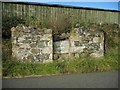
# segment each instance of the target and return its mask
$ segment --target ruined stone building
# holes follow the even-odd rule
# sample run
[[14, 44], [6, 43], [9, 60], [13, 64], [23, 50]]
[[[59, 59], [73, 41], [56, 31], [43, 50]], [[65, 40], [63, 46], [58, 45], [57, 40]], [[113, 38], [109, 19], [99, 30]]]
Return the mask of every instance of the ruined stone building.
[[102, 31], [98, 30], [91, 29], [82, 27], [80, 28], [75, 28], [69, 33], [68, 38], [64, 40], [54, 41], [53, 38], [52, 30], [50, 29], [43, 28], [43, 29], [31, 27], [27, 27], [23, 25], [19, 25], [16, 27], [14, 27], [11, 29], [12, 33], [12, 56], [17, 58], [18, 60], [32, 62], [50, 62], [54, 60], [61, 59], [68, 59], [73, 57], [78, 58], [82, 55], [84, 54], [87, 55], [94, 57], [103, 57], [104, 55], [104, 34]]

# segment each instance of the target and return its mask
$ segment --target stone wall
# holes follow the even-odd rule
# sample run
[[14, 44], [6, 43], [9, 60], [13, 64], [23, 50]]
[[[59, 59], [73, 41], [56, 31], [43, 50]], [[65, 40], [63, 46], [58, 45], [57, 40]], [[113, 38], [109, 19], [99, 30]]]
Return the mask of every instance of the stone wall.
[[67, 59], [68, 55], [68, 54], [70, 51], [69, 47], [70, 48], [69, 44], [69, 40], [61, 40], [63, 41], [58, 41], [54, 42], [54, 57], [55, 61], [57, 59]]
[[54, 53], [59, 53], [57, 54], [62, 53], [68, 53], [69, 51], [69, 40], [62, 40], [64, 41], [60, 41], [54, 42]]
[[68, 39], [67, 39], [60, 41], [53, 42], [53, 38], [52, 31], [51, 29], [45, 29], [47, 28], [41, 29], [37, 28], [37, 29], [33, 27], [27, 27], [23, 25], [19, 25], [16, 27], [14, 27], [11, 29], [12, 33], [12, 56], [17, 58], [17, 59], [22, 61], [39, 62], [51, 62], [52, 60], [64, 58], [65, 59], [75, 57], [79, 57], [82, 55], [87, 55], [95, 57], [103, 57], [104, 55], [104, 33], [98, 29], [92, 28], [78, 27], [73, 29], [69, 34], [69, 35]]
[[58, 41], [54, 43], [54, 59], [65, 58], [63, 59], [75, 57], [80, 57], [82, 55], [87, 55], [95, 57], [103, 57], [104, 55], [104, 33], [102, 31], [93, 29], [86, 28], [82, 28], [83, 27], [79, 28], [74, 28], [70, 33], [70, 35], [69, 39], [61, 41]]
[[90, 29], [88, 28], [84, 30], [83, 28], [76, 28], [74, 29], [75, 33], [74, 34], [70, 36], [71, 48], [71, 52], [85, 54], [87, 54], [94, 57], [100, 57], [104, 56], [104, 33], [102, 31], [98, 30]]
[[38, 62], [49, 62], [53, 60], [53, 45], [52, 34], [52, 30], [50, 29], [36, 29], [33, 27], [26, 27], [22, 25], [18, 25], [20, 26], [14, 27], [11, 29], [12, 33], [12, 56], [17, 58], [18, 59], [23, 61]]

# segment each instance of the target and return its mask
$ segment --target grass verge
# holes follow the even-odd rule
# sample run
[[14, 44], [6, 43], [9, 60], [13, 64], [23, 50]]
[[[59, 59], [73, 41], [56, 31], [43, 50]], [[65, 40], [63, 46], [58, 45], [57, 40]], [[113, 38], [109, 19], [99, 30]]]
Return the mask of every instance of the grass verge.
[[3, 59], [3, 73], [2, 71], [3, 77], [22, 77], [32, 75], [32, 76], [37, 75], [43, 75], [41, 76], [51, 75], [56, 74], [54, 75], [69, 73], [83, 73], [94, 72], [111, 71], [118, 70], [118, 54], [117, 50], [113, 50], [115, 49], [111, 50], [110, 50], [104, 58], [100, 58], [98, 59], [90, 57], [82, 57], [70, 60], [59, 61], [55, 61], [51, 63], [26, 63], [20, 62], [16, 60], [6, 60], [4, 61]]

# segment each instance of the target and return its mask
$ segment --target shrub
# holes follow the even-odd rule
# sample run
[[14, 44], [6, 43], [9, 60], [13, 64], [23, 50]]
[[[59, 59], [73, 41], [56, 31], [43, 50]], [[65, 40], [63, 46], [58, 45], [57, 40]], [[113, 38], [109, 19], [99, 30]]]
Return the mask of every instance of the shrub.
[[107, 51], [112, 48], [114, 48], [118, 47], [118, 36], [119, 28], [118, 24], [108, 24], [106, 23], [101, 25], [101, 30], [104, 31], [105, 35], [105, 42], [106, 46], [105, 47]]
[[69, 17], [65, 15], [60, 15], [59, 18], [51, 17], [53, 18], [48, 19], [47, 24], [46, 25], [53, 30], [53, 34], [59, 34], [59, 35], [63, 33], [69, 32], [71, 28], [71, 24], [69, 20]]
[[25, 21], [25, 25], [30, 26], [34, 26], [36, 28], [44, 28], [45, 26], [43, 21], [38, 18], [37, 18], [33, 16], [31, 16], [31, 17], [26, 19]]
[[12, 48], [11, 39], [3, 39], [2, 42], [2, 59], [5, 60], [11, 60], [12, 52]]
[[19, 24], [25, 24], [25, 20], [23, 19], [20, 18], [22, 17], [12, 16], [3, 16], [2, 21], [2, 37], [6, 39], [7, 37], [7, 39], [11, 38], [11, 28], [14, 27], [15, 27]]

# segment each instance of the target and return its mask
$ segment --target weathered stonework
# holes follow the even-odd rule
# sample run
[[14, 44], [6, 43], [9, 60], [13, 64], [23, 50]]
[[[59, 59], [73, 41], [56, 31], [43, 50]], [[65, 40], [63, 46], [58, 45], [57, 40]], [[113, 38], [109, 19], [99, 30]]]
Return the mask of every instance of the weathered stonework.
[[53, 47], [52, 34], [52, 30], [50, 29], [36, 29], [33, 27], [26, 27], [22, 25], [17, 26], [16, 28], [14, 27], [11, 29], [12, 33], [12, 53], [13, 57], [15, 57], [20, 60], [28, 61], [33, 62], [49, 62], [53, 60]]
[[34, 27], [26, 27], [23, 25], [19, 25], [16, 27], [14, 27], [11, 29], [12, 33], [12, 53], [13, 57], [15, 57], [19, 60], [23, 61], [38, 62], [50, 62], [54, 60], [61, 59], [65, 59], [72, 58], [76, 57], [77, 58], [81, 56], [82, 55], [88, 55], [94, 57], [103, 57], [104, 55], [104, 34], [102, 31], [98, 30], [94, 30], [94, 28], [74, 28], [69, 34], [69, 38], [64, 40], [60, 41], [53, 42], [53, 38], [52, 31], [51, 29], [45, 29], [47, 28], [41, 29], [37, 28], [36, 30]]
[[[84, 30], [81, 28], [75, 28], [71, 31], [70, 36], [68, 40], [58, 41], [54, 43], [54, 58], [57, 59], [61, 58], [62, 56], [65, 59], [66, 58], [79, 57], [81, 55], [88, 55], [94, 57], [103, 57], [104, 55], [104, 33], [101, 31], [92, 30], [88, 29]], [[66, 57], [63, 56], [66, 54]]]

